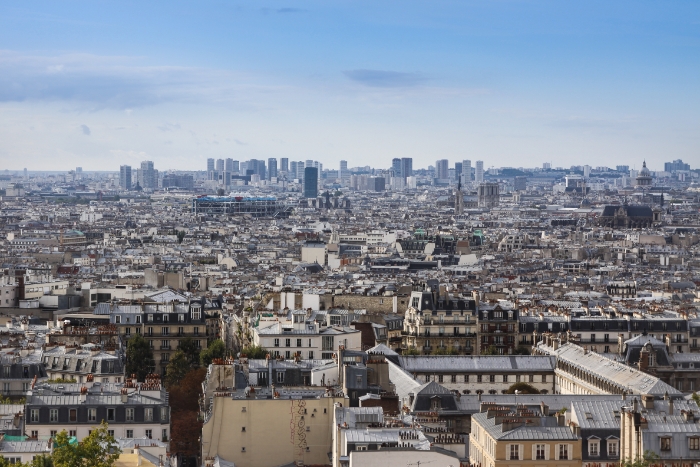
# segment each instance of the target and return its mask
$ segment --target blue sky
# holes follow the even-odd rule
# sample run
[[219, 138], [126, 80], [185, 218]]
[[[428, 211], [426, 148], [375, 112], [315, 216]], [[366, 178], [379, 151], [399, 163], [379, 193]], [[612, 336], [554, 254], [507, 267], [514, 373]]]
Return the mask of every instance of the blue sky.
[[153, 160], [159, 169], [203, 169], [207, 157], [316, 159], [333, 168], [344, 158], [353, 166], [389, 167], [392, 157], [414, 157], [414, 167], [424, 167], [441, 158], [483, 160], [487, 166], [540, 166], [543, 161], [566, 167], [575, 164], [640, 166], [643, 159], [659, 171], [664, 161], [681, 158], [696, 168], [700, 163], [700, 3], [696, 1], [563, 1], [559, 0], [403, 1], [229, 1], [167, 2], [51, 1], [0, 2], [0, 169], [58, 170], [81, 166], [86, 170], [117, 170], [119, 164]]

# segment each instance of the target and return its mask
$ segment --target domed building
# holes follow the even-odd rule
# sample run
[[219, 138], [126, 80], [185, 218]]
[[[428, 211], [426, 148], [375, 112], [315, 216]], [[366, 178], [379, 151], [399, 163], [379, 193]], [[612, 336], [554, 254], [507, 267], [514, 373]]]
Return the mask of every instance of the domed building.
[[651, 174], [649, 170], [646, 165], [646, 163], [644, 160], [643, 166], [636, 178], [636, 185], [643, 187], [648, 187], [652, 185], [652, 179]]

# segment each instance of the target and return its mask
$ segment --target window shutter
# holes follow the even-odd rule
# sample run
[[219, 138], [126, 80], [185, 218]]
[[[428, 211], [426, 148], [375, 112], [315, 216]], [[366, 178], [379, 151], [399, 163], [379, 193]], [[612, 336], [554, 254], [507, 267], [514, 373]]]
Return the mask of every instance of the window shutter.
[[550, 460], [550, 444], [546, 444], [545, 447], [545, 460]]
[[534, 460], [536, 460], [536, 458], [537, 444], [533, 444], [532, 447], [531, 459]]
[[567, 450], [568, 456], [568, 460], [574, 459], [573, 458], [573, 444], [568, 444], [568, 448]]
[[555, 449], [555, 460], [559, 460], [560, 459], [559, 455], [560, 451], [560, 448], [558, 444], [556, 444], [554, 445]]
[[524, 458], [524, 444], [520, 444], [519, 447], [519, 460], [523, 460]]

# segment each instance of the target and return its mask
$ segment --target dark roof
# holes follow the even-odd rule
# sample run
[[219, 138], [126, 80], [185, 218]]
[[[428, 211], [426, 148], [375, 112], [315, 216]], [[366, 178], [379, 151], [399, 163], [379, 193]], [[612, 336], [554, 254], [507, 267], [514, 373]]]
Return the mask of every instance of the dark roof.
[[618, 209], [622, 208], [625, 210], [627, 217], [646, 217], [650, 218], [653, 217], [653, 213], [651, 207], [642, 205], [636, 206], [624, 205], [620, 206], [614, 205], [606, 205], [603, 211], [602, 217], [614, 217]]

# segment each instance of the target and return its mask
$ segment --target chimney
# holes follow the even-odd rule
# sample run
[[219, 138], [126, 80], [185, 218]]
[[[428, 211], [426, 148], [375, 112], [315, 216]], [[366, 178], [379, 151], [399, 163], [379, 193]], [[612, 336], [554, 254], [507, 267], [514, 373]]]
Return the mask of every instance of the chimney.
[[140, 450], [140, 448], [138, 444], [134, 446], [134, 453], [137, 457], [137, 466], [141, 466], [142, 464], [142, 460]]
[[683, 419], [686, 421], [693, 422], [694, 422], [694, 412], [691, 410], [682, 410]]
[[545, 416], [549, 416], [549, 406], [542, 401], [541, 402], [540, 407], [541, 409], [541, 413]]
[[554, 338], [553, 340], [552, 338], [552, 347], [554, 351], [558, 350], [559, 346], [559, 344], [560, 340], [558, 338]]
[[674, 413], [674, 403], [673, 399], [669, 399], [669, 411], [668, 409], [669, 415], [673, 415]]
[[638, 413], [638, 399], [635, 397], [633, 400], [633, 413]]
[[654, 407], [654, 396], [652, 395], [646, 394], [641, 396], [642, 398], [642, 406], [646, 409], [653, 409]]

